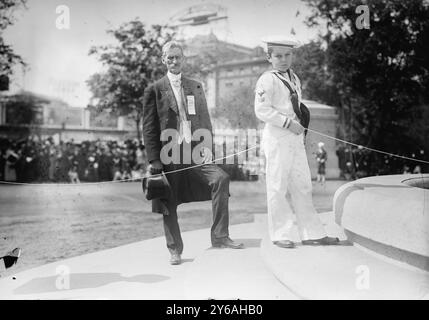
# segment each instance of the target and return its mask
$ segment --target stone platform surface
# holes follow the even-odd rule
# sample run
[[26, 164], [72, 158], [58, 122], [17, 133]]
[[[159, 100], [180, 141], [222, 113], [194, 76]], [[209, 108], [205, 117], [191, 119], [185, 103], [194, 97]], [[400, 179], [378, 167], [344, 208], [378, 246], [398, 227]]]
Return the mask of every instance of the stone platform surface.
[[268, 233], [264, 236], [261, 245], [261, 251], [264, 261], [276, 277], [292, 292], [301, 299], [336, 299], [340, 300], [361, 299], [365, 300], [384, 299], [429, 299], [429, 273], [404, 263], [382, 256], [356, 244], [348, 242], [342, 228], [335, 224], [333, 213], [326, 213], [319, 215], [329, 235], [339, 237], [341, 241], [339, 246], [305, 246], [299, 245], [294, 249], [284, 249], [273, 245], [268, 237]]
[[274, 276], [265, 266], [260, 256], [260, 244], [264, 225], [257, 222], [230, 226], [231, 237], [246, 244], [246, 249], [241, 250], [225, 249], [212, 249], [210, 243], [210, 229], [205, 229], [182, 233], [184, 244], [183, 264], [176, 266], [170, 265], [164, 237], [156, 238], [68, 259], [31, 269], [0, 279], [0, 299], [146, 299], [150, 300], [209, 299], [297, 299]]
[[[245, 243], [246, 249], [240, 250], [211, 248], [208, 229], [192, 231], [183, 233], [185, 248], [182, 265], [172, 266], [168, 263], [169, 257], [163, 237], [156, 238], [68, 259], [31, 269], [0, 279], [0, 299], [144, 299], [148, 300], [209, 299], [261, 299], [399, 299], [429, 299], [429, 273], [383, 258], [356, 246], [350, 245], [331, 247], [307, 247], [299, 246], [295, 249], [285, 249], [274, 246], [268, 239], [265, 214], [257, 214], [253, 223], [234, 225], [230, 227], [231, 238]], [[329, 234], [345, 239], [342, 229], [334, 223], [333, 212], [319, 214]]]
[[[343, 185], [335, 192], [334, 201], [335, 222], [346, 230], [358, 236], [355, 241], [376, 251], [385, 252], [392, 248], [390, 256], [394, 257], [398, 260], [409, 261], [414, 261], [415, 265], [426, 266], [429, 272], [429, 189], [415, 186], [419, 184], [423, 186], [429, 175], [410, 174], [406, 175], [393, 175], [362, 178]], [[393, 252], [394, 248], [398, 252]]]

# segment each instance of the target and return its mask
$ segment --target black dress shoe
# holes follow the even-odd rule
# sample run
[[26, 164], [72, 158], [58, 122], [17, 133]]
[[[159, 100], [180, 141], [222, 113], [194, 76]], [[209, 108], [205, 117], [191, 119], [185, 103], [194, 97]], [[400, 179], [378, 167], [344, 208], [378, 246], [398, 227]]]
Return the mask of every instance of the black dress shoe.
[[327, 236], [319, 239], [315, 239], [303, 240], [302, 243], [304, 245], [320, 246], [323, 245], [338, 245], [339, 243], [339, 238], [335, 237], [329, 237]]
[[245, 246], [241, 243], [234, 242], [233, 240], [228, 237], [226, 238], [217, 240], [212, 242], [212, 246], [216, 248], [226, 248], [239, 249], [243, 249], [244, 247]]
[[181, 258], [180, 254], [174, 253], [171, 256], [170, 260], [170, 264], [173, 265], [177, 265], [181, 264]]
[[282, 240], [278, 241], [273, 241], [273, 244], [279, 247], [284, 248], [295, 248], [295, 243], [289, 240]]

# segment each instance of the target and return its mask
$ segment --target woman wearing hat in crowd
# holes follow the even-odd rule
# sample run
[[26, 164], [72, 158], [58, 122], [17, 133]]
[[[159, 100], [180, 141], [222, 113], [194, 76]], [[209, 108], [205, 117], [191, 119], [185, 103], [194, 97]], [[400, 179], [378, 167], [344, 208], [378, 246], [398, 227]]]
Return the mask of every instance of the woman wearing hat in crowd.
[[323, 185], [325, 182], [325, 174], [326, 168], [327, 154], [326, 150], [324, 148], [324, 143], [319, 141], [318, 146], [318, 150], [316, 154], [316, 159], [318, 163], [317, 182], [321, 183]]
[[18, 153], [16, 151], [15, 145], [12, 145], [7, 148], [5, 155], [5, 160], [6, 160], [5, 164], [4, 175], [4, 180], [7, 181], [11, 181], [13, 182], [17, 180], [16, 169], [16, 165], [20, 157]]
[[[293, 214], [295, 214], [298, 227], [298, 231], [303, 245], [332, 245], [340, 243], [338, 238], [328, 237], [313, 205], [311, 177], [304, 144], [305, 134], [304, 122], [307, 127], [310, 119], [307, 107], [301, 105], [301, 87], [300, 80], [291, 68], [293, 53], [294, 49], [299, 46], [299, 42], [292, 38], [282, 37], [272, 37], [264, 40], [267, 45], [267, 59], [272, 65], [272, 70], [265, 72], [257, 81], [255, 92], [255, 112], [257, 117], [265, 123], [263, 134], [262, 145], [266, 158], [266, 176], [268, 219], [269, 234], [273, 243], [281, 248], [294, 248], [295, 244], [292, 240], [294, 222]], [[291, 195], [292, 207], [286, 197], [287, 192]]]

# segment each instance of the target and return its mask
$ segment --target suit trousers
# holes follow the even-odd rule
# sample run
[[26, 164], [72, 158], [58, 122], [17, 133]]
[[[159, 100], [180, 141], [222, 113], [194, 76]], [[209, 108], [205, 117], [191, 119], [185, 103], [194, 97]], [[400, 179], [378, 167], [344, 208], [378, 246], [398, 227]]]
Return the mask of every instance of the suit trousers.
[[[190, 175], [191, 179], [195, 181], [197, 179], [209, 186], [211, 190], [212, 200], [213, 223], [211, 229], [211, 239], [212, 243], [217, 240], [225, 238], [229, 236], [228, 225], [229, 227], [229, 211], [228, 207], [229, 199], [229, 175], [222, 170], [221, 168], [214, 164], [207, 164], [189, 169], [188, 170], [171, 174], [185, 174]], [[177, 206], [172, 208], [170, 205], [169, 215], [164, 215], [163, 218], [164, 228], [166, 239], [167, 247], [171, 253], [176, 253], [181, 254], [183, 251], [183, 242], [178, 221]]]
[[[296, 230], [301, 240], [316, 239], [326, 236], [325, 230], [313, 205], [312, 196], [312, 188], [311, 175], [306, 154], [303, 134], [296, 135], [290, 131], [272, 126], [266, 125], [263, 134], [263, 146], [266, 159], [266, 176], [267, 196], [268, 224], [270, 237], [272, 241], [291, 240], [296, 237]], [[299, 229], [294, 228], [295, 221], [294, 217], [296, 218], [296, 223]], [[287, 197], [288, 192], [290, 196], [290, 202]]]

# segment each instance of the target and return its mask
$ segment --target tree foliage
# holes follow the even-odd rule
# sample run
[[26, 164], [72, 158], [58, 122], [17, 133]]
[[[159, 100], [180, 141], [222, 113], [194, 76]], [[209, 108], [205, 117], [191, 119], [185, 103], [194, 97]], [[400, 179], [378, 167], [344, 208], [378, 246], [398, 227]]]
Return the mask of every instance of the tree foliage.
[[311, 42], [300, 47], [296, 51], [294, 55], [293, 70], [300, 78], [302, 85], [304, 98], [321, 102], [331, 105], [338, 105], [338, 95], [336, 91], [330, 74], [327, 69], [327, 61], [326, 50], [323, 49], [321, 41], [311, 41]]
[[429, 94], [429, 41], [429, 7], [426, 1], [422, 0], [401, 1], [395, 0], [366, 1], [369, 11], [370, 22], [369, 29], [359, 28], [355, 22], [359, 15], [356, 11], [357, 6], [364, 4], [360, 0], [356, 0], [344, 2], [339, 0], [304, 0], [313, 12], [307, 19], [307, 24], [325, 31], [319, 35], [326, 49], [326, 64], [328, 77], [332, 83], [336, 103], [342, 110], [342, 114], [349, 126], [346, 137], [358, 143], [376, 148], [390, 151], [396, 154], [410, 154], [416, 150], [425, 149], [426, 156], [429, 150], [427, 140], [429, 132], [425, 125]]
[[253, 107], [254, 101], [254, 87], [247, 85], [243, 85], [230, 92], [220, 99], [220, 105], [216, 107], [213, 114], [213, 118], [218, 119], [226, 119], [229, 124], [232, 128], [239, 128], [243, 129], [250, 128], [257, 128], [259, 121], [255, 116]]
[[43, 105], [50, 102], [44, 98], [29, 92], [23, 91], [15, 95], [6, 97], [5, 101], [6, 113], [6, 119], [7, 123], [11, 125], [15, 125], [30, 124], [39, 125], [43, 122], [43, 118], [42, 113]]
[[14, 23], [13, 13], [17, 9], [21, 7], [25, 7], [26, 0], [2, 0], [0, 3], [0, 75], [8, 75], [12, 74], [12, 69], [15, 64], [19, 63], [25, 66], [23, 59], [15, 53], [12, 47], [4, 42], [3, 36], [3, 32], [6, 28]]
[[140, 126], [143, 108], [142, 99], [145, 88], [164, 73], [165, 69], [161, 61], [162, 45], [173, 38], [174, 32], [168, 28], [158, 25], [148, 27], [136, 18], [135, 20], [122, 24], [119, 28], [106, 31], [113, 36], [117, 43], [109, 45], [92, 47], [89, 54], [97, 56], [105, 68], [103, 72], [93, 74], [87, 82], [92, 93], [92, 104], [100, 110], [108, 111], [120, 116], [125, 115], [133, 118], [136, 124], [138, 139], [141, 139]]

